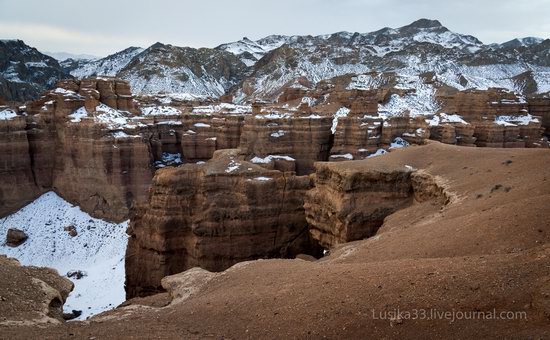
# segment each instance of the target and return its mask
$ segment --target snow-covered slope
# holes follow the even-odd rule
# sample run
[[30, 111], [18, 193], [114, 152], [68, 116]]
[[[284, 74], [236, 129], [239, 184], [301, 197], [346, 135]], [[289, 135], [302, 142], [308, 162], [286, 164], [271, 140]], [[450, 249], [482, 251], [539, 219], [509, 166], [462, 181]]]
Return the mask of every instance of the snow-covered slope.
[[157, 43], [144, 50], [137, 48], [130, 48], [108, 57], [92, 61], [66, 60], [62, 66], [77, 78], [95, 75], [118, 76], [129, 81], [134, 92], [140, 94], [179, 93], [215, 97], [229, 93], [235, 95], [236, 101], [249, 100], [255, 98], [273, 100], [288, 86], [300, 78], [313, 85], [322, 80], [348, 74], [361, 74], [371, 72], [394, 72], [407, 77], [419, 77], [422, 73], [433, 72], [441, 83], [459, 89], [501, 87], [527, 94], [546, 92], [549, 88], [548, 75], [550, 71], [550, 39], [530, 38], [515, 39], [506, 43], [486, 45], [473, 36], [452, 32], [436, 20], [421, 19], [400, 28], [384, 28], [371, 33], [344, 32], [315, 36], [292, 36], [272, 35], [255, 41], [245, 38], [239, 41], [220, 45], [214, 49], [204, 48], [198, 49], [168, 45]]
[[137, 47], [130, 47], [124, 50], [100, 59], [85, 61], [79, 61], [72, 59], [66, 60], [61, 63], [62, 66], [69, 70], [71, 75], [79, 79], [92, 76], [116, 76], [135, 56], [144, 51], [144, 49]]
[[[12, 248], [0, 243], [0, 253], [16, 258], [23, 264], [56, 268], [62, 276], [76, 269], [82, 271], [87, 275], [79, 279], [71, 278], [75, 286], [64, 306], [65, 311], [82, 310], [81, 319], [115, 307], [125, 300], [124, 279], [125, 281], [124, 259], [127, 242], [126, 228], [128, 223], [115, 224], [96, 219], [81, 211], [79, 207], [72, 205], [51, 191], [15, 213], [0, 220], [0, 235], [5, 236], [9, 227], [23, 230], [29, 237], [27, 241], [18, 247]], [[69, 226], [75, 227], [79, 235], [72, 237], [63, 229]]]
[[146, 49], [132, 47], [102, 59], [91, 61], [80, 61], [68, 60], [61, 63], [75, 78], [82, 78], [92, 76], [116, 76], [129, 81], [133, 92], [137, 94], [180, 93], [203, 96], [218, 97], [226, 93], [228, 89], [237, 84], [243, 75], [246, 67], [236, 56], [228, 52], [214, 49], [181, 47], [157, 43]]
[[536, 37], [527, 37], [523, 38], [517, 38], [506, 42], [501, 44], [496, 44], [490, 45], [496, 48], [502, 49], [503, 48], [511, 48], [528, 47], [534, 45], [541, 44], [544, 40], [544, 39]]

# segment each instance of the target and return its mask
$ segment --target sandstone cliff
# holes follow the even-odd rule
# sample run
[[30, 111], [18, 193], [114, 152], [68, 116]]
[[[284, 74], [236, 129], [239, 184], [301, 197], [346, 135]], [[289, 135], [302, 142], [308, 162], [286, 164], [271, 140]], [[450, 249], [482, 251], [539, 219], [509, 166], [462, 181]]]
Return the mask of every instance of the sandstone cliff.
[[136, 206], [133, 212], [128, 232], [131, 236], [126, 257], [126, 288], [128, 297], [147, 295], [161, 290], [160, 282], [163, 277], [197, 266], [213, 271], [221, 271], [238, 262], [261, 258], [282, 257], [292, 257], [300, 253], [316, 254], [318, 250], [310, 240], [303, 208], [303, 198], [306, 190], [311, 189], [311, 179], [306, 176], [296, 176], [292, 173], [269, 170], [244, 160], [238, 154], [237, 150], [216, 151], [213, 159], [202, 165], [188, 164], [181, 167], [161, 170], [155, 175], [147, 203]]
[[[28, 203], [38, 195], [39, 191], [35, 181], [35, 175], [32, 168], [32, 161], [29, 150], [30, 146], [27, 137], [25, 116], [16, 116], [12, 110], [0, 108], [0, 213], [0, 217], [19, 208], [24, 204]], [[1, 116], [7, 117], [9, 113], [10, 119], [2, 119]]]

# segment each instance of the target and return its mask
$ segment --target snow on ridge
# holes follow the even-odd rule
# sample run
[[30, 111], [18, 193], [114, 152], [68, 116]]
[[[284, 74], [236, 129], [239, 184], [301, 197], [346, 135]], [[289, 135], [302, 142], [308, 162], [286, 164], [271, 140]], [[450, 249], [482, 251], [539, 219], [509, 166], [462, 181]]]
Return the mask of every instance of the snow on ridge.
[[141, 110], [142, 114], [146, 116], [150, 116], [169, 115], [167, 116], [174, 115], [181, 115], [181, 111], [173, 107], [168, 106], [164, 106], [160, 105], [162, 106], [156, 106], [142, 107]]
[[424, 120], [431, 126], [437, 126], [442, 123], [459, 123], [467, 125], [470, 124], [464, 120], [463, 120], [461, 116], [457, 114], [451, 114], [441, 113], [437, 115], [434, 115], [432, 118]]
[[540, 121], [536, 118], [529, 114], [525, 115], [517, 116], [497, 116], [495, 119], [495, 123], [498, 124], [508, 126], [521, 125], [523, 126], [528, 125], [531, 123], [539, 123]]
[[168, 104], [173, 103], [171, 102], [175, 100], [182, 101], [205, 100], [209, 97], [201, 95], [197, 95], [190, 93], [169, 93], [167, 94], [162, 94], [159, 99], [159, 101], [163, 104]]
[[129, 129], [135, 129], [142, 123], [130, 121], [140, 117], [132, 117], [130, 112], [115, 109], [101, 102], [95, 109], [95, 113], [91, 116], [84, 107], [78, 109], [68, 116], [74, 124], [81, 122], [83, 118], [92, 117], [95, 122], [106, 125], [108, 129], [112, 130]]
[[196, 106], [194, 107], [192, 113], [197, 114], [210, 114], [214, 113], [227, 112], [231, 114], [244, 114], [251, 113], [252, 109], [251, 105], [238, 105], [230, 103], [220, 103], [216, 105]]
[[[286, 41], [286, 37], [281, 36], [275, 40], [275, 36], [271, 36], [272, 40], [268, 37], [255, 41], [251, 40], [246, 37], [238, 41], [224, 44], [217, 47], [217, 49], [223, 50], [231, 53], [237, 56], [249, 67], [253, 66], [256, 62], [269, 52], [282, 46]], [[248, 53], [253, 56], [254, 59], [250, 59], [242, 56], [244, 53]]]
[[335, 154], [330, 156], [330, 158], [336, 159], [338, 158], [342, 158], [350, 160], [353, 160], [354, 158], [352, 154], [351, 153], [348, 153], [344, 154]]
[[[0, 253], [18, 259], [22, 264], [54, 268], [63, 276], [72, 270], [81, 270], [87, 275], [80, 279], [70, 278], [75, 285], [64, 306], [65, 311], [81, 310], [82, 314], [78, 319], [82, 320], [90, 316], [116, 307], [125, 300], [124, 282], [125, 278], [124, 260], [128, 237], [125, 232], [129, 222], [117, 224], [90, 217], [77, 206], [73, 206], [53, 192], [48, 192], [17, 212], [0, 220], [0, 235], [6, 235], [8, 228], [17, 228], [23, 230], [29, 237], [26, 242], [15, 248], [0, 244]], [[79, 234], [72, 238], [64, 228], [73, 225]]]
[[416, 91], [401, 96], [397, 94], [392, 94], [389, 101], [386, 103], [379, 105], [379, 111], [383, 114], [391, 116], [396, 116], [401, 115], [407, 111], [411, 117], [422, 115], [430, 115], [439, 110], [439, 106], [435, 99], [435, 88], [430, 84], [425, 84], [420, 77], [416, 76], [406, 77], [401, 78], [408, 78], [408, 82], [403, 82], [397, 85], [396, 88], [402, 88], [413, 89]]
[[71, 122], [76, 123], [81, 122], [82, 118], [88, 117], [88, 113], [84, 106], [79, 108], [67, 117], [71, 118]]

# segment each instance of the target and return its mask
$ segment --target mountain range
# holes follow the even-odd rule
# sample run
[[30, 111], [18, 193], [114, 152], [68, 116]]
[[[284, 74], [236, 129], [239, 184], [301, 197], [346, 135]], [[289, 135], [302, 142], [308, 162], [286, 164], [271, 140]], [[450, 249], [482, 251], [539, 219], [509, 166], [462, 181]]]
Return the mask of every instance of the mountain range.
[[[286, 87], [313, 86], [320, 81], [341, 76], [391, 72], [397, 75], [394, 87], [417, 87], [426, 83], [426, 74], [431, 73], [430, 81], [457, 89], [500, 87], [526, 95], [550, 91], [550, 39], [528, 38], [515, 39], [501, 44], [484, 44], [475, 37], [452, 32], [436, 20], [421, 19], [400, 28], [385, 28], [369, 33], [338, 32], [333, 34], [314, 36], [291, 36], [273, 35], [254, 41], [247, 38], [213, 48], [192, 48], [156, 43], [147, 48], [131, 47], [101, 59], [68, 59], [60, 62], [26, 45], [21, 41], [0, 41], [0, 95], [6, 101], [22, 101], [37, 96], [41, 91], [50, 87], [59, 79], [68, 77], [81, 78], [91, 76], [116, 76], [129, 81], [133, 92], [137, 94], [186, 93], [215, 98], [231, 93], [236, 103], [253, 99], [275, 100]], [[360, 86], [378, 86], [371, 82]]]

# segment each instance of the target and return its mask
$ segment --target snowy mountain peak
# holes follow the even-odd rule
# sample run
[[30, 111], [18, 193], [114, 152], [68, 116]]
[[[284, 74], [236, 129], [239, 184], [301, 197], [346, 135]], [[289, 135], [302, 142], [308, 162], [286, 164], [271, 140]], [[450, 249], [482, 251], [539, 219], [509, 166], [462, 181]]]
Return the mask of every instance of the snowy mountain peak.
[[33, 99], [40, 95], [44, 91], [54, 86], [57, 81], [68, 76], [67, 75], [57, 60], [40, 52], [35, 48], [28, 46], [21, 40], [0, 40], [0, 98], [9, 101], [23, 101]]

